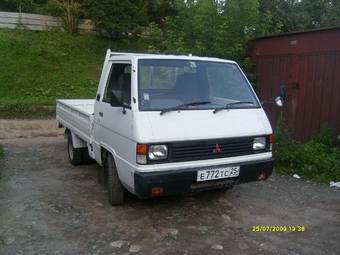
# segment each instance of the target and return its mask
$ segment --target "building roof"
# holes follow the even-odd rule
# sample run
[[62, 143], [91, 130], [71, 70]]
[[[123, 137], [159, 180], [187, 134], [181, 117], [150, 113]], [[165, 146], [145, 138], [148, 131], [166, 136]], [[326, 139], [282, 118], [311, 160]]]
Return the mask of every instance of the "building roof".
[[338, 30], [340, 31], [340, 26], [335, 26], [331, 27], [327, 27], [316, 29], [310, 29], [298, 31], [282, 33], [278, 34], [271, 35], [259, 37], [254, 39], [254, 41], [263, 39], [279, 37], [283, 37], [287, 36], [298, 35], [302, 34], [311, 33], [323, 32], [335, 30], [335, 31]]
[[322, 53], [335, 54], [336, 52], [340, 52], [340, 26], [335, 27], [331, 27], [319, 29], [307, 30], [281, 34], [262, 37], [253, 40], [249, 42], [248, 47], [248, 56], [283, 55], [287, 55], [292, 54], [296, 55], [309, 54], [317, 54]]

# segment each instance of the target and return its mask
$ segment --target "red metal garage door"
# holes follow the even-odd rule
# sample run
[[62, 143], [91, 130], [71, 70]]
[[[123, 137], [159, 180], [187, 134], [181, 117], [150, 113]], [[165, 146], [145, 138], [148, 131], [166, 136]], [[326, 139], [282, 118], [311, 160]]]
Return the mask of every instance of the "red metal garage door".
[[287, 89], [288, 99], [286, 105], [280, 109], [272, 104], [268, 104], [264, 105], [265, 110], [273, 126], [276, 126], [278, 115], [282, 113], [294, 138], [304, 140], [318, 133], [323, 123], [327, 123], [335, 132], [335, 134], [340, 133], [340, 102], [339, 98], [340, 72], [340, 52], [331, 52], [320, 54], [289, 55], [275, 56], [256, 56], [257, 90], [261, 100], [273, 100], [279, 93], [279, 87], [284, 84]]

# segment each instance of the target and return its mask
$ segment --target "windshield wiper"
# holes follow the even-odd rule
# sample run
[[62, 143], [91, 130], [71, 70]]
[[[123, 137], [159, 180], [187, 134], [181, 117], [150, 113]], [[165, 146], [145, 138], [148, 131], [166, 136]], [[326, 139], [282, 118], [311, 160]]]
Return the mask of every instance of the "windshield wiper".
[[183, 104], [181, 104], [177, 106], [171, 108], [165, 109], [163, 109], [160, 113], [160, 115], [162, 115], [168, 112], [179, 110], [183, 109], [190, 106], [195, 106], [209, 104], [212, 102], [208, 101], [197, 101], [199, 102], [194, 102]]
[[214, 109], [213, 113], [215, 114], [216, 113], [222, 110], [228, 109], [232, 108], [230, 107], [235, 105], [242, 104], [250, 104], [254, 105], [254, 102], [244, 101], [241, 101], [237, 102], [229, 103], [225, 105], [222, 107]]

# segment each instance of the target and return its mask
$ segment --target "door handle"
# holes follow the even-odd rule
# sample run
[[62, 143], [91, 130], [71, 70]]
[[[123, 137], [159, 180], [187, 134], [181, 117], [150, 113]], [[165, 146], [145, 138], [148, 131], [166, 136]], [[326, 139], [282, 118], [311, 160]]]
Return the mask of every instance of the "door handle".
[[103, 117], [103, 112], [99, 112], [99, 116], [102, 117]]

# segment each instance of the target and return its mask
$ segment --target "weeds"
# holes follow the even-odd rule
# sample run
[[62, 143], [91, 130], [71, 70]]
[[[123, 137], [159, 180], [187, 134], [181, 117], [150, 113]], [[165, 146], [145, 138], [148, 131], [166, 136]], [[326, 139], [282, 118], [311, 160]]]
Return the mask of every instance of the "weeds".
[[325, 182], [340, 180], [340, 150], [337, 148], [332, 146], [332, 138], [330, 129], [324, 125], [319, 134], [305, 143], [298, 142], [291, 139], [287, 128], [282, 119], [278, 122], [276, 140], [274, 148], [275, 168], [277, 172], [291, 175], [296, 173], [302, 176], [316, 181]]

